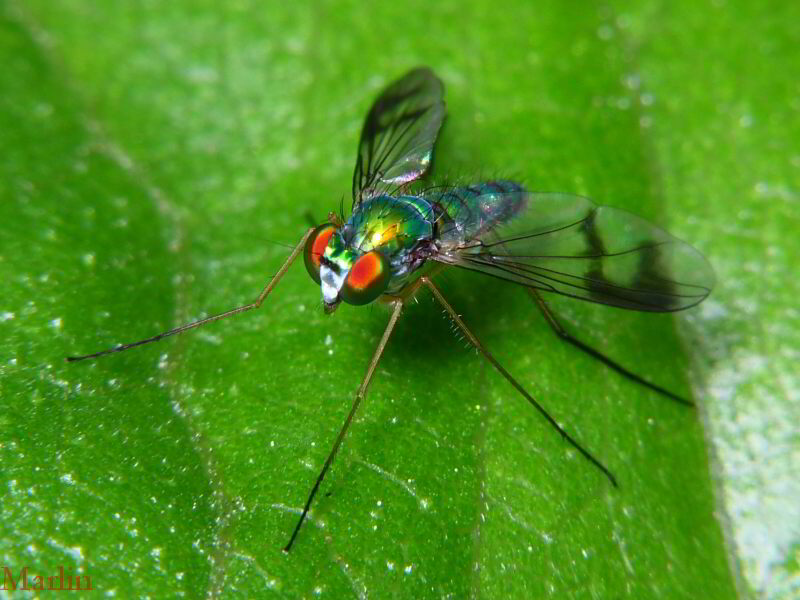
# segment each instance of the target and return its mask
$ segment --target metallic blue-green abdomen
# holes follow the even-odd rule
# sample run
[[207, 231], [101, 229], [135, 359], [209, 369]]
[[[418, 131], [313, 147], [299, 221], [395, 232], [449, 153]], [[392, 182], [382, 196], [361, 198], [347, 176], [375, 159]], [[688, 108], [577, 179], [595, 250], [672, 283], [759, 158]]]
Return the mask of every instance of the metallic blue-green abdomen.
[[438, 214], [436, 225], [435, 237], [443, 247], [460, 245], [479, 237], [493, 228], [511, 220], [523, 210], [527, 203], [528, 193], [524, 187], [514, 182], [501, 180], [447, 189], [436, 195], [426, 195]]

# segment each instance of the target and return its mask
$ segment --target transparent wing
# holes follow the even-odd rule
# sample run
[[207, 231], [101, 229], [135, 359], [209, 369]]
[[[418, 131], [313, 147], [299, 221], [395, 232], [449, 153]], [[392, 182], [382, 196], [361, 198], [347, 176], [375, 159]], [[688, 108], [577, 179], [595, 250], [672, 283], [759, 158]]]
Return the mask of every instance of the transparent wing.
[[353, 179], [353, 207], [365, 199], [418, 179], [430, 165], [433, 146], [445, 114], [442, 83], [429, 68], [421, 67], [412, 70], [386, 88], [376, 100], [367, 115], [362, 129]]
[[457, 245], [444, 248], [434, 259], [440, 262], [480, 272], [530, 287], [598, 303], [642, 311], [665, 312], [681, 310], [695, 305], [707, 297], [714, 285], [714, 274], [706, 259], [694, 248], [644, 220], [620, 209], [596, 205], [588, 199], [564, 194], [529, 194], [528, 204], [520, 216], [508, 225], [493, 229], [494, 236], [482, 235], [483, 239], [463, 240]]

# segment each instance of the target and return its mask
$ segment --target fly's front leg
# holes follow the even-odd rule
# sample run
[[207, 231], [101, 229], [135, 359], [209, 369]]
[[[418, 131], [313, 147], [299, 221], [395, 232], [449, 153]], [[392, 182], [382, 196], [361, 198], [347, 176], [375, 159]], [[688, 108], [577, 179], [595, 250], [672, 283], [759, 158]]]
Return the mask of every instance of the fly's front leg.
[[400, 316], [403, 306], [402, 301], [394, 301], [393, 311], [388, 324], [368, 366], [366, 373], [357, 393], [350, 411], [336, 439], [309, 495], [301, 515], [290, 539], [283, 551], [288, 553], [292, 546], [307, 515], [314, 498], [326, 474], [329, 469], [344, 438], [361, 403], [366, 396], [367, 390], [386, 345]]
[[190, 323], [186, 324], [145, 339], [86, 355], [65, 357], [67, 362], [74, 362], [97, 358], [104, 355], [121, 352], [142, 345], [155, 342], [168, 337], [180, 334], [184, 332], [240, 313], [259, 308], [265, 299], [276, 286], [298, 256], [303, 250], [309, 236], [313, 232], [313, 228], [307, 231], [276, 274], [265, 287], [254, 302]]
[[556, 334], [563, 340], [603, 363], [608, 367], [625, 377], [683, 405], [693, 407], [694, 403], [667, 390], [641, 377], [600, 352], [574, 337], [563, 327], [549, 308], [539, 293], [534, 289], [526, 288], [531, 297], [542, 312], [548, 323]]
[[576, 440], [567, 433], [556, 421], [508, 372], [482, 344], [466, 325], [458, 314], [443, 296], [436, 285], [427, 277], [421, 277], [422, 284], [428, 287], [453, 320], [472, 344], [497, 371], [540, 413], [555, 430], [587, 460], [605, 475], [614, 487], [617, 487], [616, 478], [608, 469]]

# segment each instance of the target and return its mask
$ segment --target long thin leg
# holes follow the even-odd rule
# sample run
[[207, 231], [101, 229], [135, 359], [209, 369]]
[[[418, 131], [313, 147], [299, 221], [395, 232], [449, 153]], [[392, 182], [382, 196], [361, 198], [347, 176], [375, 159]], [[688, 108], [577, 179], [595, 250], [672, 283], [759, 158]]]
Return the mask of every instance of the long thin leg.
[[238, 307], [225, 312], [202, 319], [161, 333], [155, 336], [109, 349], [86, 355], [65, 357], [67, 362], [72, 362], [90, 359], [105, 355], [124, 351], [142, 345], [158, 341], [164, 338], [179, 334], [191, 329], [231, 316], [253, 309], [259, 308], [268, 295], [272, 291], [303, 249], [307, 240], [313, 229], [309, 229], [275, 275], [265, 287], [255, 301], [249, 304]]
[[458, 314], [447, 301], [432, 281], [427, 277], [422, 277], [422, 283], [430, 288], [433, 294], [449, 314], [454, 321], [461, 329], [472, 344], [503, 377], [540, 412], [550, 425], [560, 433], [562, 437], [605, 475], [616, 488], [617, 482], [613, 474], [588, 451], [584, 448], [561, 427], [555, 420], [508, 372], [481, 343], [465, 324]]
[[526, 288], [530, 295], [539, 307], [550, 326], [561, 339], [569, 343], [596, 359], [623, 376], [683, 405], [694, 407], [694, 403], [667, 390], [637, 375], [605, 355], [572, 336], [560, 323], [537, 291], [530, 288]]
[[283, 549], [284, 552], [289, 552], [309, 511], [310, 506], [326, 474], [329, 469], [359, 407], [366, 394], [369, 385], [382, 354], [402, 311], [403, 303], [399, 300], [394, 303], [394, 308], [388, 324], [368, 366], [366, 373], [355, 397], [352, 407], [318, 476], [305, 504], [303, 511], [288, 543]]

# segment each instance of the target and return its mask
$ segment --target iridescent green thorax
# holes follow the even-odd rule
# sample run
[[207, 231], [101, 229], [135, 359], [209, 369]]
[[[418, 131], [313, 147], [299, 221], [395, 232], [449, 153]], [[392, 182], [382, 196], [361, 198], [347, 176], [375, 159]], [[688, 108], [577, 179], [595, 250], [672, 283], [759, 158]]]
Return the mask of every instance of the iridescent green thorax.
[[421, 240], [431, 240], [433, 231], [432, 223], [433, 211], [430, 203], [420, 197], [410, 196], [378, 196], [362, 203], [342, 228], [342, 236], [348, 244], [363, 253], [377, 248], [391, 259], [395, 255], [411, 249]]
[[413, 250], [422, 243], [432, 240], [434, 212], [431, 204], [423, 198], [414, 196], [403, 196], [393, 197], [384, 195], [369, 199], [360, 204], [342, 228], [331, 239], [325, 251], [325, 257], [344, 270], [348, 270], [361, 255], [374, 250], [378, 251], [389, 260], [392, 271], [392, 279], [388, 292], [395, 292], [402, 288], [415, 265], [410, 257]]

